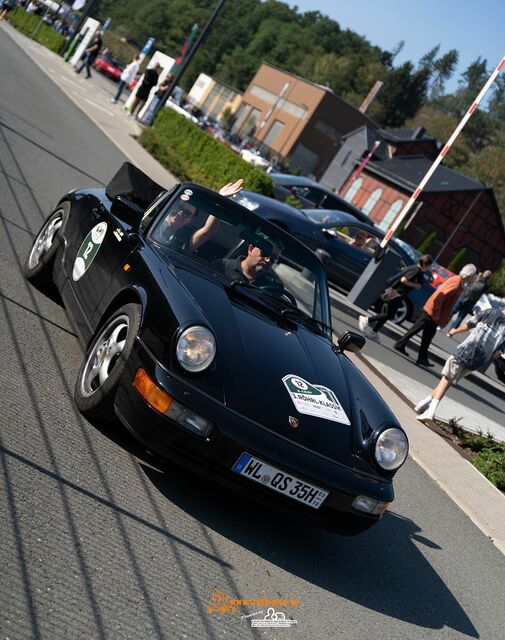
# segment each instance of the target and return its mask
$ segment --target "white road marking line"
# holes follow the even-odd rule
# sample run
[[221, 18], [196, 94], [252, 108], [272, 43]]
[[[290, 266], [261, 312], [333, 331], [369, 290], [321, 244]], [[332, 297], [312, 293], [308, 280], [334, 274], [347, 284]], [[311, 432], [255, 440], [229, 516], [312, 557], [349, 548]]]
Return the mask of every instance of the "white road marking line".
[[[78, 83], [63, 76], [61, 76], [57, 79], [72, 85], [76, 87], [81, 91], [83, 91], [85, 87], [80, 86]], [[57, 74], [58, 72], [52, 69], [50, 69], [51, 72]]]
[[110, 115], [114, 115], [112, 112], [106, 109], [100, 105], [93, 101], [87, 98], [85, 98], [85, 101], [97, 108], [100, 109]]

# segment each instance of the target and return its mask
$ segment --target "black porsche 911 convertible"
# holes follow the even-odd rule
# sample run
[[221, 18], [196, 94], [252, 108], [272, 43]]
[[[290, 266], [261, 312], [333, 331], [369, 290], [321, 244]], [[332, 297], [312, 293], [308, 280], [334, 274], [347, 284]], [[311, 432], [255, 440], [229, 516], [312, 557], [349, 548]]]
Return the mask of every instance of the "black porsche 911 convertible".
[[357, 534], [377, 522], [394, 497], [392, 478], [407, 457], [409, 441], [388, 406], [343, 352], [360, 350], [365, 340], [350, 331], [333, 344], [327, 285], [323, 265], [314, 253], [284, 231], [229, 199], [195, 184], [180, 184], [167, 192], [127, 162], [105, 189], [75, 190], [63, 196], [35, 238], [24, 268], [27, 279], [38, 286], [55, 284], [86, 352], [75, 386], [75, 401], [80, 412], [93, 421], [107, 421], [117, 417], [149, 450], [280, 509], [306, 517], [328, 529], [343, 534]]

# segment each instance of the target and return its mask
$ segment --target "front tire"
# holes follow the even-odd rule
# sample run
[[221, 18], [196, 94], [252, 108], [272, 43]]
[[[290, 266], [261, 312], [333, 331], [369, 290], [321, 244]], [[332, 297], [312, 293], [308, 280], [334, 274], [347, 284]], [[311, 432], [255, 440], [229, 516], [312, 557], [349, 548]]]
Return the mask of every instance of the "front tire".
[[56, 208], [46, 220], [37, 234], [23, 266], [23, 273], [27, 280], [34, 285], [42, 288], [52, 284], [52, 274], [56, 252], [58, 248], [58, 235], [63, 232], [69, 214], [70, 206], [68, 202], [64, 202], [59, 205]]
[[[403, 322], [411, 317], [412, 311], [409, 300], [404, 299], [401, 303], [394, 316], [391, 320], [394, 324], [401, 325]], [[379, 313], [385, 313], [387, 309], [387, 304], [382, 302], [382, 303], [379, 307]]]
[[141, 320], [141, 305], [130, 303], [123, 306], [113, 313], [98, 330], [87, 351], [77, 377], [74, 392], [75, 401], [80, 413], [92, 421], [103, 422], [110, 422], [114, 420], [114, 400], [119, 381], [126, 367], [140, 328]]

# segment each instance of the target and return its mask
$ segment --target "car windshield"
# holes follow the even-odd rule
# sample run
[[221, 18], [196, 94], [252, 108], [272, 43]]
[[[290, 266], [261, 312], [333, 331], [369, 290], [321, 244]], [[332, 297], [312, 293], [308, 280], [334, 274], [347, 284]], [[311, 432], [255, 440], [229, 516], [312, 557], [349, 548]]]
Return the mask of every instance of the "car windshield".
[[393, 244], [396, 244], [405, 251], [412, 260], [413, 263], [418, 263], [420, 258], [422, 257], [422, 254], [410, 245], [407, 243], [397, 238], [392, 239]]
[[148, 211], [147, 216], [152, 216], [154, 221], [148, 235], [153, 247], [168, 259], [176, 253], [220, 274], [224, 283], [239, 289], [246, 288], [264, 304], [300, 323], [310, 324], [329, 336], [331, 330], [326, 277], [323, 266], [311, 251], [291, 238], [284, 232], [231, 201], [199, 189], [193, 185], [186, 189], [183, 185], [174, 197], [162, 199]]
[[318, 225], [326, 227], [330, 227], [335, 226], [341, 223], [341, 217], [337, 214], [332, 211], [327, 210], [307, 209], [302, 210], [308, 218], [313, 222]]

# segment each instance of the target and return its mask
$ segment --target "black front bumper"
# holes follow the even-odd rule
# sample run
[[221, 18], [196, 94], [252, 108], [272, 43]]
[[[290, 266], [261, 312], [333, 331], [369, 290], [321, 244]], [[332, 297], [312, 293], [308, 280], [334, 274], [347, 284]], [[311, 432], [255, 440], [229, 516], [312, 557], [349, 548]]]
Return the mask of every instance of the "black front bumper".
[[[234, 490], [291, 515], [309, 520], [326, 529], [345, 535], [352, 535], [362, 532], [381, 519], [352, 509], [352, 502], [357, 495], [365, 495], [388, 502], [393, 500], [393, 490], [391, 481], [379, 481], [327, 460], [272, 433], [202, 393], [179, 378], [169, 374], [137, 340], [117, 392], [115, 403], [116, 413], [127, 428], [152, 452]], [[312, 508], [232, 472], [231, 469], [243, 452], [247, 452], [277, 468], [328, 491], [329, 495], [319, 509]], [[131, 384], [139, 367], [143, 368], [155, 382], [180, 403], [213, 422], [215, 428], [207, 439], [192, 433], [150, 407]]]

